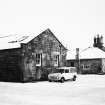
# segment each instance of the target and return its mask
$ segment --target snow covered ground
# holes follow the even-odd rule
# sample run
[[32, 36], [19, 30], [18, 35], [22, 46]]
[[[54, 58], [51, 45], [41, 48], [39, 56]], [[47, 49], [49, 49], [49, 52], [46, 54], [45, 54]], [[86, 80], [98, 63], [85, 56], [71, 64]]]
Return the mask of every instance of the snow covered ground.
[[0, 105], [105, 105], [105, 75], [78, 75], [77, 81], [73, 82], [74, 81], [66, 81], [65, 83], [53, 82], [43, 81], [45, 82], [27, 83], [14, 83], [4, 82], [0, 82]]

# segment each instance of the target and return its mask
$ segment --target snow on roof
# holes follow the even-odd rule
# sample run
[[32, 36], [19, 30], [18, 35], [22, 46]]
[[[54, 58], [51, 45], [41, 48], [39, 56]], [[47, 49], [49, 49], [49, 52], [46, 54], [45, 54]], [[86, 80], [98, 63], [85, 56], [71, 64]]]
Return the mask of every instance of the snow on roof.
[[67, 60], [71, 59], [75, 59], [76, 54], [76, 50], [69, 50], [71, 51], [67, 51], [67, 55], [66, 58]]
[[11, 35], [13, 36], [9, 35], [9, 37], [0, 38], [0, 50], [9, 49], [16, 48], [20, 48], [20, 44], [18, 43], [7, 43], [10, 41], [14, 40], [15, 36], [16, 35]]
[[[42, 30], [39, 29], [35, 30], [35, 33], [30, 33], [18, 34], [10, 35], [2, 37], [0, 37], [0, 50], [6, 49], [17, 48], [21, 47], [21, 43], [28, 43], [29, 42], [43, 32], [45, 32]], [[49, 28], [48, 27], [45, 31], [46, 31], [47, 30], [51, 32]], [[60, 41], [55, 37], [59, 42], [60, 44]]]
[[80, 53], [80, 59], [86, 59], [99, 58], [105, 58], [105, 52], [100, 49], [96, 47], [91, 47], [87, 49]]
[[26, 34], [22, 34], [10, 36], [11, 37], [0, 38], [0, 50], [5, 49], [17, 48], [21, 46], [21, 43], [27, 43], [31, 40], [36, 37], [36, 35], [32, 33], [28, 33]]
[[2, 37], [0, 37], [0, 50], [9, 49], [16, 48], [20, 48], [21, 47], [21, 43], [27, 43], [37, 36], [44, 31], [41, 30], [40, 29], [36, 30], [36, 33], [35, 34], [31, 33], [28, 33], [24, 34], [26, 33], [22, 34], [18, 34], [10, 35]]
[[10, 44], [7, 43], [0, 45], [0, 50], [8, 49], [19, 48], [21, 47], [21, 45], [17, 43], [18, 44]]
[[[72, 50], [68, 50], [67, 53], [66, 59], [68, 60], [71, 59], [75, 59], [76, 57], [76, 49], [70, 49]], [[83, 49], [79, 49], [79, 53], [81, 53]]]
[[32, 33], [29, 33], [25, 34], [21, 34], [17, 35], [14, 39], [11, 40], [7, 43], [27, 43], [31, 40], [37, 36], [38, 35], [36, 35]]
[[[100, 49], [96, 47], [90, 47], [84, 50], [80, 51], [79, 58], [82, 59], [90, 59], [101, 58], [105, 58], [105, 52]], [[76, 51], [74, 53], [72, 52], [73, 53], [68, 52], [67, 55], [67, 60], [74, 59], [75, 59]], [[70, 56], [70, 54], [71, 54], [71, 55]]]

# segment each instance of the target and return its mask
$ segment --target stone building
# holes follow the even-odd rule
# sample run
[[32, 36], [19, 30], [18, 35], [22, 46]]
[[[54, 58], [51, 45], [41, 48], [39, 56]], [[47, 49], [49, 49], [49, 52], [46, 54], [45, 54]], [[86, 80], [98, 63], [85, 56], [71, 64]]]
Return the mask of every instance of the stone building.
[[47, 75], [58, 67], [65, 66], [66, 58], [66, 54], [67, 50], [62, 44], [55, 36], [51, 31], [52, 30], [48, 29], [44, 31], [37, 36], [36, 35], [32, 35], [24, 36], [18, 40], [13, 40], [9, 42], [9, 44], [14, 45], [18, 44], [18, 46], [14, 47], [10, 47], [6, 49], [6, 48], [0, 50], [0, 80], [5, 81], [22, 81], [20, 82], [28, 81], [32, 81], [36, 80], [47, 79]]
[[100, 36], [98, 35], [94, 37], [94, 40], [93, 47], [90, 47], [84, 50], [79, 52], [79, 56], [76, 52], [76, 51], [71, 55], [69, 54], [72, 54], [68, 52], [67, 57], [66, 65], [69, 66], [76, 66], [78, 68], [78, 72], [81, 73], [96, 73], [105, 72], [105, 47], [103, 45], [103, 36]]
[[79, 60], [76, 59], [76, 57], [71, 58], [67, 58], [67, 60], [66, 65], [69, 66], [73, 66], [78, 67], [79, 65], [79, 73], [90, 73], [90, 74], [94, 73], [94, 74], [98, 73], [105, 72], [105, 52], [100, 49], [96, 47], [90, 47], [86, 49], [81, 52], [80, 52], [79, 56]]

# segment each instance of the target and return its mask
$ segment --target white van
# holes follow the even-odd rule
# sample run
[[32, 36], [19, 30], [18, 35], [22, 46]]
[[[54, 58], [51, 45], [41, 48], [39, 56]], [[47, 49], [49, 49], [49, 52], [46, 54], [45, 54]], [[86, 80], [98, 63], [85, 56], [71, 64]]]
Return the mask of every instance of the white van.
[[54, 81], [60, 81], [62, 83], [66, 80], [68, 80], [73, 79], [71, 80], [76, 81], [77, 75], [77, 71], [76, 67], [59, 67], [61, 68], [57, 68], [55, 72], [48, 75], [48, 80], [49, 82]]

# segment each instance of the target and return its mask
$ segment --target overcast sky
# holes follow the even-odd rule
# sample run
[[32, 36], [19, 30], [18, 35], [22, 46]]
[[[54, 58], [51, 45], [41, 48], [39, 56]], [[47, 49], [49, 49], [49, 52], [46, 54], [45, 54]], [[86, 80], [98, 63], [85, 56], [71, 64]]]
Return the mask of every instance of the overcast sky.
[[[82, 48], [86, 48], [90, 46], [92, 46], [94, 36], [99, 33], [100, 35], [102, 34], [104, 38], [104, 44], [105, 42], [105, 0], [0, 0], [0, 36], [3, 36], [11, 34], [30, 33], [36, 33], [38, 29], [43, 31], [48, 28], [50, 28], [57, 38], [69, 49]], [[38, 35], [40, 33], [39, 31]]]

